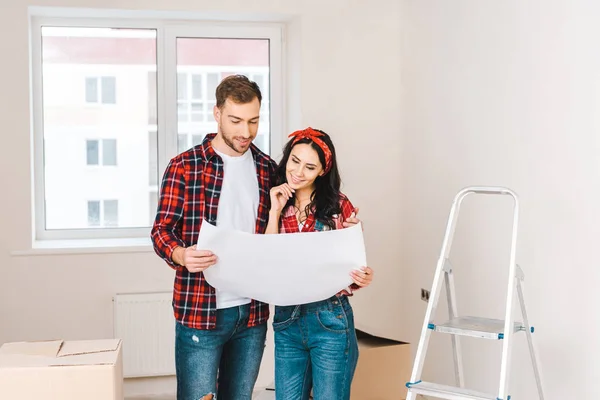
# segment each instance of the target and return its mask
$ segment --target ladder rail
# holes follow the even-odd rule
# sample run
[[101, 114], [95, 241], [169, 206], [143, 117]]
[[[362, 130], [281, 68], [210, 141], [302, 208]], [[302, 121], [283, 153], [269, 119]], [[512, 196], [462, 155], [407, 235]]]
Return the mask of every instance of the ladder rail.
[[518, 197], [515, 192], [510, 189], [504, 187], [482, 186], [473, 186], [464, 188], [458, 192], [455, 196], [449, 218], [449, 223], [446, 232], [450, 239], [442, 249], [443, 258], [449, 258], [449, 253], [451, 248], [459, 212], [463, 201], [467, 196], [475, 194], [484, 195], [507, 195], [511, 196], [516, 204], [518, 204]]
[[[451, 264], [447, 258], [445, 266], [445, 278], [447, 301], [450, 319], [458, 317], [457, 304], [455, 289], [454, 278]], [[455, 383], [459, 388], [465, 388], [462, 355], [462, 349], [459, 336], [452, 335], [451, 339], [452, 343], [455, 374]]]
[[507, 192], [502, 194], [510, 194], [514, 202], [512, 231], [508, 281], [507, 287], [506, 300], [504, 339], [502, 353], [502, 359], [498, 397], [500, 399], [506, 399], [508, 395], [508, 389], [510, 372], [510, 368], [512, 356], [512, 348], [514, 317], [515, 284], [516, 274], [516, 252], [519, 217], [519, 202], [515, 193], [507, 189]]
[[[432, 321], [437, 307], [442, 281], [441, 277], [443, 272], [445, 261], [449, 252], [450, 246], [455, 229], [455, 222], [463, 196], [458, 197], [462, 192], [455, 196], [450, 212], [439, 257], [438, 259], [429, 300], [421, 331], [420, 338], [411, 375], [411, 382], [415, 382], [419, 381], [423, 368], [431, 331], [428, 326]], [[407, 400], [414, 400], [416, 395], [408, 389]]]
[[536, 352], [534, 347], [532, 335], [532, 329], [529, 322], [526, 310], [521, 282], [521, 279], [517, 279], [517, 292], [521, 309], [523, 320], [526, 330], [526, 336], [530, 353], [531, 360], [539, 396], [540, 400], [544, 400], [543, 391], [541, 381], [541, 377], [537, 362]]

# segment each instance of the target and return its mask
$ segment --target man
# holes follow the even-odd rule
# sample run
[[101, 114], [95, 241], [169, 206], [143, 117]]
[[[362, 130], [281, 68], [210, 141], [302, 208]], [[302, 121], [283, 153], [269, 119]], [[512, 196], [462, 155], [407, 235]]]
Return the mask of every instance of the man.
[[208, 135], [201, 144], [173, 158], [167, 167], [162, 181], [158, 211], [151, 235], [155, 250], [176, 272], [174, 284], [173, 304], [176, 321], [176, 354], [177, 400], [216, 399], [218, 379], [218, 400], [250, 400], [258, 374], [264, 348], [269, 314], [268, 304], [217, 290], [207, 283], [202, 272], [217, 261], [216, 255], [195, 246], [203, 219], [211, 224], [252, 233], [264, 233], [268, 219], [269, 207], [269, 193], [276, 163], [251, 143], [257, 134], [262, 96], [257, 84], [240, 75], [234, 75], [224, 79], [216, 89], [216, 105], [213, 112], [218, 125], [218, 133]]

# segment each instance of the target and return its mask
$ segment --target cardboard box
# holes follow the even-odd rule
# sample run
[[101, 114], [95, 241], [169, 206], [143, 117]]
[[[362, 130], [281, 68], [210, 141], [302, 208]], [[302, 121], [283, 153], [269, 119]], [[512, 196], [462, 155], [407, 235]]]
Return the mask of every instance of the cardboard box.
[[[406, 400], [407, 393], [406, 382], [410, 381], [413, 364], [411, 349], [408, 343], [366, 333], [364, 330], [356, 328], [359, 352], [359, 357], [351, 388], [351, 400]], [[274, 391], [274, 384], [267, 388]], [[312, 391], [309, 398], [314, 399]]]
[[0, 399], [11, 400], [123, 400], [122, 343], [118, 338], [109, 340], [65, 341], [60, 340], [52, 341], [7, 343], [0, 347]]
[[410, 345], [407, 343], [369, 334], [361, 330], [356, 329], [359, 351], [359, 358], [351, 389], [351, 400], [398, 400], [405, 399], [407, 394], [406, 382], [410, 381], [410, 376], [412, 369], [412, 358]]

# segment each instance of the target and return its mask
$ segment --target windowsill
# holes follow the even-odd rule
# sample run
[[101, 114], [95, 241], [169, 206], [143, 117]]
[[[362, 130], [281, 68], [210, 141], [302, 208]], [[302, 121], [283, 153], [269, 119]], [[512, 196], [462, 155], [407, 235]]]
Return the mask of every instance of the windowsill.
[[144, 253], [153, 251], [153, 247], [149, 238], [110, 238], [106, 239], [84, 239], [62, 240], [39, 240], [34, 242], [31, 249], [13, 251], [9, 254], [14, 257], [25, 256], [56, 255], [81, 254], [96, 254], [119, 253]]

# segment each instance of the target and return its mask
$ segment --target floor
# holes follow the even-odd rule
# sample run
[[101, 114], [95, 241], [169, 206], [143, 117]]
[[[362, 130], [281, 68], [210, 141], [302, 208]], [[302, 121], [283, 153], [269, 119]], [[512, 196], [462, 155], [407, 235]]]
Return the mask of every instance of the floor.
[[[176, 396], [164, 395], [158, 395], [156, 396], [130, 397], [126, 398], [125, 400], [176, 400]], [[260, 390], [262, 391], [257, 391], [254, 395], [253, 400], [274, 400], [275, 398], [274, 391]]]

